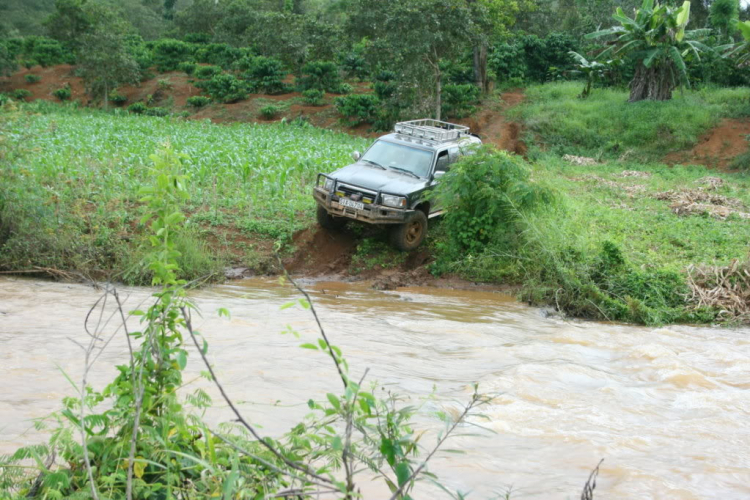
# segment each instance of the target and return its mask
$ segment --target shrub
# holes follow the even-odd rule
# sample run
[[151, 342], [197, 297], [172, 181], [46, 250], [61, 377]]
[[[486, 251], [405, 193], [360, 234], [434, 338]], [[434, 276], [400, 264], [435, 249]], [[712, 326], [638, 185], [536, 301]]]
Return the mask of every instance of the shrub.
[[192, 45], [178, 40], [170, 39], [165, 39], [157, 41], [153, 45], [153, 60], [157, 68], [160, 72], [173, 71], [179, 68], [180, 63], [192, 60]]
[[220, 102], [229, 103], [239, 101], [247, 98], [247, 85], [233, 75], [224, 73], [215, 76], [209, 80], [199, 82], [195, 85], [204, 90], [214, 99]]
[[54, 91], [53, 95], [62, 101], [69, 100], [72, 95], [72, 91], [70, 85], [66, 83], [66, 85]]
[[317, 89], [310, 89], [302, 92], [303, 101], [307, 104], [314, 106], [318, 106], [322, 105], [323, 98], [325, 93], [321, 90]]
[[25, 100], [33, 94], [28, 90], [26, 89], [16, 89], [12, 91], [11, 95], [13, 99], [21, 101], [21, 100]]
[[245, 72], [244, 76], [250, 83], [253, 90], [270, 94], [275, 94], [282, 93], [287, 90], [286, 86], [283, 82], [286, 75], [283, 69], [283, 65], [281, 61], [277, 59], [261, 56], [252, 59], [249, 69]]
[[127, 111], [134, 114], [143, 114], [147, 109], [147, 105], [142, 102], [137, 102], [128, 106]]
[[480, 95], [480, 89], [476, 86], [472, 84], [464, 84], [460, 85], [454, 84], [444, 85], [442, 90], [443, 106], [443, 113], [447, 116], [459, 118], [467, 116], [476, 110], [474, 104], [478, 103]]
[[216, 65], [226, 69], [230, 68], [234, 63], [242, 57], [242, 49], [236, 48], [224, 43], [220, 44], [216, 43], [212, 43], [198, 48], [195, 52], [195, 58], [198, 62]]
[[260, 113], [263, 118], [268, 119], [272, 119], [276, 117], [280, 112], [280, 108], [274, 105], [268, 105], [260, 109]]
[[377, 96], [369, 94], [355, 94], [336, 98], [335, 103], [336, 107], [341, 114], [349, 119], [350, 122], [354, 125], [364, 122], [373, 123], [377, 118], [381, 102]]
[[298, 80], [298, 86], [300, 90], [317, 89], [329, 92], [337, 92], [341, 85], [341, 79], [338, 66], [334, 63], [329, 61], [316, 61], [305, 64], [302, 68], [302, 75]]
[[168, 109], [160, 107], [147, 107], [143, 112], [144, 115], [148, 116], [163, 117], [169, 115], [170, 113]]
[[0, 106], [2, 106], [6, 104], [10, 99], [10, 98], [7, 94], [1, 93], [0, 94]]
[[157, 82], [157, 89], [160, 91], [166, 91], [170, 90], [174, 87], [173, 86], [172, 82], [168, 79], [159, 79]]
[[28, 60], [25, 60], [21, 61], [21, 65], [27, 69], [30, 69], [34, 67], [37, 63], [36, 61], [27, 59]]
[[32, 74], [25, 74], [24, 78], [26, 82], [31, 84], [39, 82], [41, 80], [41, 76]]
[[189, 76], [193, 75], [196, 69], [197, 65], [195, 62], [190, 61], [187, 61], [180, 63], [178, 67], [179, 70], [184, 72], [185, 73]]
[[578, 41], [571, 34], [552, 33], [544, 38], [540, 38], [535, 35], [528, 35], [516, 37], [511, 44], [507, 43], [501, 43], [494, 47], [489, 59], [489, 66], [500, 81], [514, 80], [520, 82], [524, 80], [530, 80], [538, 82], [546, 82], [551, 75], [558, 75], [574, 69], [574, 62], [569, 53], [573, 51], [580, 52]]
[[187, 99], [187, 104], [193, 107], [200, 108], [210, 104], [211, 100], [209, 97], [203, 96], [192, 96]]
[[109, 94], [108, 98], [110, 102], [118, 106], [123, 105], [127, 101], [127, 97], [120, 93], [117, 89], [113, 89]]
[[29, 60], [34, 61], [43, 67], [46, 67], [58, 64], [71, 63], [75, 61], [74, 55], [63, 47], [58, 41], [44, 37], [26, 37], [32, 40], [27, 44], [25, 39], [25, 44], [24, 51]]
[[203, 79], [209, 79], [213, 77], [222, 73], [222, 69], [217, 66], [200, 66], [195, 69], [193, 74], [196, 78]]
[[348, 83], [341, 83], [335, 93], [342, 94], [344, 95], [349, 94], [353, 91], [353, 87]]

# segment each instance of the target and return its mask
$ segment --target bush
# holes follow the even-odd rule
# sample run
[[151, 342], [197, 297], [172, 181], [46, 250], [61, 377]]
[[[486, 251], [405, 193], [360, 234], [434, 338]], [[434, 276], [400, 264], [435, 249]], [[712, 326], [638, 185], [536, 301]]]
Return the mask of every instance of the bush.
[[307, 105], [318, 106], [322, 105], [323, 98], [325, 94], [322, 90], [314, 89], [310, 89], [302, 92], [303, 100]]
[[535, 35], [527, 35], [514, 38], [512, 43], [502, 43], [495, 46], [489, 58], [489, 66], [493, 71], [499, 81], [518, 81], [529, 80], [541, 83], [549, 80], [551, 75], [558, 75], [574, 69], [574, 62], [569, 53], [571, 51], [580, 52], [578, 41], [572, 35], [560, 33], [551, 33], [545, 38], [540, 38]]
[[66, 85], [54, 91], [53, 95], [63, 102], [70, 99], [72, 95], [72, 91], [70, 85], [66, 83]]
[[147, 105], [142, 102], [137, 102], [128, 106], [127, 111], [134, 114], [143, 114], [147, 109]]
[[199, 82], [195, 85], [204, 90], [214, 99], [220, 102], [229, 103], [239, 101], [247, 98], [247, 85], [241, 80], [237, 79], [234, 75], [224, 73], [215, 76], [209, 80]]
[[335, 63], [328, 61], [314, 61], [304, 65], [302, 69], [302, 75], [298, 80], [298, 86], [300, 90], [316, 89], [331, 92], [337, 92], [341, 85], [341, 78], [338, 67]]
[[33, 94], [28, 90], [26, 89], [16, 89], [12, 91], [11, 95], [13, 99], [18, 100], [20, 101], [25, 100]]
[[10, 99], [10, 98], [7, 94], [1, 93], [0, 94], [0, 106], [2, 106], [6, 104]]
[[278, 115], [281, 110], [280, 108], [274, 105], [268, 105], [260, 109], [260, 113], [263, 118], [268, 119], [273, 119]]
[[157, 67], [158, 71], [162, 72], [173, 71], [179, 68], [180, 63], [192, 60], [193, 49], [192, 45], [178, 40], [170, 39], [164, 39], [158, 41], [153, 44], [153, 59], [154, 63]]
[[261, 56], [252, 59], [249, 69], [244, 73], [244, 78], [249, 81], [253, 90], [257, 92], [264, 92], [270, 94], [275, 94], [282, 93], [288, 89], [283, 81], [286, 76], [282, 62], [277, 59]]
[[217, 66], [200, 66], [195, 69], [193, 75], [197, 78], [206, 80], [211, 78], [222, 73], [222, 69]]
[[207, 63], [213, 65], [217, 65], [225, 69], [229, 68], [243, 56], [242, 49], [236, 48], [224, 43], [220, 44], [216, 43], [212, 43], [198, 48], [195, 52], [195, 59], [201, 63]]
[[44, 67], [66, 63], [70, 64], [75, 62], [75, 58], [73, 54], [64, 47], [58, 41], [44, 37], [27, 37], [24, 41], [24, 53], [28, 59]]
[[167, 116], [171, 113], [168, 109], [160, 107], [147, 107], [143, 112], [144, 115], [149, 116], [162, 117]]
[[157, 82], [157, 89], [160, 91], [166, 91], [170, 90], [174, 87], [173, 86], [172, 82], [168, 79], [159, 79]]
[[123, 105], [127, 101], [127, 97], [122, 94], [116, 89], [115, 89], [110, 92], [108, 97], [109, 101], [118, 106]]
[[353, 87], [348, 83], [342, 83], [338, 88], [336, 92], [335, 93], [344, 95], [349, 94], [353, 91]]
[[179, 70], [184, 72], [185, 73], [189, 76], [193, 75], [196, 69], [197, 65], [195, 62], [187, 61], [180, 63], [178, 67]]
[[377, 118], [381, 103], [377, 96], [369, 94], [355, 94], [336, 98], [335, 103], [336, 107], [341, 114], [349, 119], [350, 123], [354, 125], [364, 122], [373, 123]]
[[442, 111], [446, 116], [458, 118], [462, 118], [471, 114], [476, 110], [475, 104], [479, 102], [480, 93], [480, 89], [476, 86], [472, 84], [464, 84], [460, 85], [454, 84], [444, 85], [442, 92]]
[[200, 108], [210, 104], [211, 100], [209, 97], [203, 96], [192, 96], [187, 99], [187, 104], [193, 107]]
[[32, 74], [26, 74], [24, 77], [25, 81], [30, 84], [37, 83], [41, 80], [41, 76]]

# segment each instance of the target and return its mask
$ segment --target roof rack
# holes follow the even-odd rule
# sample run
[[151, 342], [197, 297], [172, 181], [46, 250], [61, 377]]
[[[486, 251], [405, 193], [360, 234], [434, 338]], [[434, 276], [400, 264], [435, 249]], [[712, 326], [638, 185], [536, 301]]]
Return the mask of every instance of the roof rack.
[[441, 121], [433, 119], [421, 119], [397, 123], [394, 128], [395, 133], [416, 138], [440, 143], [453, 141], [469, 132], [469, 127], [465, 126]]

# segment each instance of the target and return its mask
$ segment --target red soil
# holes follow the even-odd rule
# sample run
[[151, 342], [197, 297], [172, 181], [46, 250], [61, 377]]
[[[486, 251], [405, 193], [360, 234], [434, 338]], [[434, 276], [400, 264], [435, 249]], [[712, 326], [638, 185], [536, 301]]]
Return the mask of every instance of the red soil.
[[749, 142], [747, 138], [750, 134], [750, 121], [744, 120], [725, 119], [716, 127], [701, 137], [698, 143], [691, 150], [671, 153], [665, 157], [665, 162], [669, 164], [698, 164], [713, 168], [726, 169], [735, 157], [748, 151]]

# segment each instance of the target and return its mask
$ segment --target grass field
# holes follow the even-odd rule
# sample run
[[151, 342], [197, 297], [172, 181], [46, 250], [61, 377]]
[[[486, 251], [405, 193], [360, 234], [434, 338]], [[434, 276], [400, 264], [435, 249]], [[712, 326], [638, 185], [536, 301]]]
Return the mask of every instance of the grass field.
[[641, 161], [652, 161], [662, 159], [667, 153], [687, 148], [695, 144], [699, 136], [718, 123], [721, 118], [750, 116], [750, 88], [732, 88], [689, 90], [675, 93], [673, 100], [665, 102], [643, 101], [636, 103], [627, 103], [627, 91], [614, 89], [595, 89], [588, 99], [578, 99], [582, 86], [581, 82], [564, 82], [531, 86], [526, 91], [526, 102], [510, 112], [517, 118], [523, 121], [532, 142], [537, 141], [548, 151], [559, 155], [572, 154], [604, 159], [617, 159], [623, 157]]
[[[0, 111], [0, 269], [17, 270], [47, 267], [108, 276], [131, 283], [147, 283], [149, 273], [140, 266], [144, 228], [140, 223], [139, 188], [150, 179], [150, 155], [167, 140], [183, 155], [192, 196], [185, 209], [189, 216], [186, 230], [178, 244], [187, 279], [217, 272], [229, 261], [257, 269], [264, 267], [277, 243], [288, 246], [294, 231], [313, 225], [314, 204], [309, 192], [318, 171], [330, 171], [348, 162], [350, 151], [365, 148], [368, 141], [300, 124], [248, 125], [222, 125], [178, 119], [121, 115], [41, 103]], [[426, 246], [436, 261], [430, 269], [435, 273], [452, 272], [469, 279], [522, 286], [522, 296], [534, 303], [554, 303], [574, 315], [646, 323], [714, 321], [717, 311], [694, 311], [687, 300], [686, 269], [692, 265], [723, 265], [748, 256], [750, 236], [750, 176], [718, 172], [702, 167], [670, 167], [654, 162], [607, 160], [591, 166], [577, 166], [562, 160], [555, 152], [532, 148], [531, 180], [553, 188], [557, 201], [550, 207], [496, 233], [480, 252], [458, 254], [446, 251], [451, 237], [440, 223], [434, 224]], [[351, 264], [351, 272], [405, 261], [376, 237], [356, 236], [360, 242]], [[705, 209], [675, 212], [683, 197], [709, 197], [698, 204]], [[681, 131], [697, 131], [715, 118], [693, 109], [701, 124], [678, 123]], [[580, 106], [572, 93], [554, 106]], [[572, 84], [554, 85], [543, 92], [573, 91]], [[706, 98], [715, 103], [725, 102], [727, 90]], [[656, 145], [644, 144], [644, 155]], [[569, 152], [586, 152], [571, 145]]]

